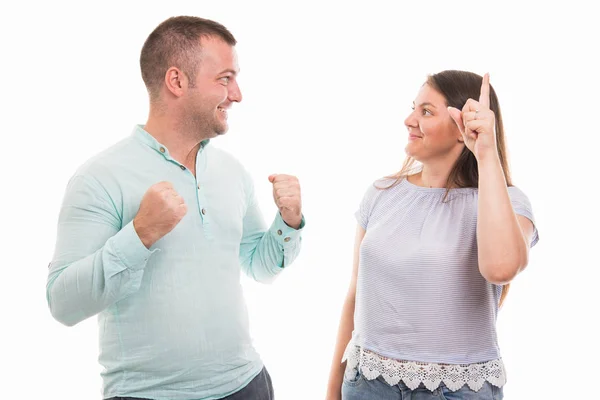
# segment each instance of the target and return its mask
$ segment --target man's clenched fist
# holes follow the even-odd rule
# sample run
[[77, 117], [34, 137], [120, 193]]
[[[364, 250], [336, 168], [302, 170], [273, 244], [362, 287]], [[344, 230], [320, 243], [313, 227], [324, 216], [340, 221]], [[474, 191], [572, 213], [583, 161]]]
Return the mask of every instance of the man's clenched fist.
[[183, 199], [174, 189], [170, 182], [163, 181], [151, 186], [144, 195], [141, 201], [139, 210], [133, 221], [134, 227], [138, 235], [145, 246], [149, 248], [157, 241], [172, 230], [181, 220], [187, 212], [187, 207]]
[[295, 229], [298, 229], [301, 223], [302, 216], [301, 207], [301, 194], [299, 181], [295, 176], [280, 174], [274, 174], [269, 176], [269, 180], [273, 185], [273, 195], [275, 203], [279, 209], [281, 215], [286, 224]]

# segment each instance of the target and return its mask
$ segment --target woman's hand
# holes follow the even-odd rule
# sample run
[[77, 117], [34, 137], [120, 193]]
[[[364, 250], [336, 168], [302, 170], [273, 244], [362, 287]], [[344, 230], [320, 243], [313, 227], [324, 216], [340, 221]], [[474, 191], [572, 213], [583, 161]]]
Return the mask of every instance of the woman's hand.
[[449, 112], [456, 124], [463, 137], [464, 143], [474, 154], [478, 160], [483, 156], [490, 154], [497, 155], [495, 124], [495, 113], [489, 108], [490, 102], [490, 95], [489, 74], [486, 73], [483, 78], [479, 100], [468, 99], [462, 110], [452, 107], [448, 107]]

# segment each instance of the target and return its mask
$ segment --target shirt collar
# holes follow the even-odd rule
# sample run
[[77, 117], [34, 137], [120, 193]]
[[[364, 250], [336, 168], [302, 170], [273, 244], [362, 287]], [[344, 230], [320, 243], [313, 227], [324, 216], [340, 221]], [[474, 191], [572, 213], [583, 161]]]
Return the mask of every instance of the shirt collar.
[[[145, 130], [143, 125], [136, 125], [134, 129], [132, 134], [135, 138], [151, 148], [166, 158], [170, 160], [171, 158], [168, 151], [167, 147], [162, 144], [155, 139], [152, 135]], [[203, 150], [209, 143], [211, 139], [207, 139], [202, 141], [199, 149], [199, 152]]]

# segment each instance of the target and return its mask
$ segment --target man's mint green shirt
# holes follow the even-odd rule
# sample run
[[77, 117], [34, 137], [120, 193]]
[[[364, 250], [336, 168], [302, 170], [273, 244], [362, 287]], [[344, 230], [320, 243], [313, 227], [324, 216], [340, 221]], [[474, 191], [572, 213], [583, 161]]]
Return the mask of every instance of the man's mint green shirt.
[[[55, 253], [49, 268], [47, 299], [52, 315], [59, 321], [69, 326], [98, 314], [100, 349], [99, 361], [103, 367], [103, 397], [126, 396], [165, 400], [217, 399], [238, 391], [249, 383], [262, 369], [262, 361], [253, 347], [249, 333], [248, 315], [240, 283], [240, 270], [258, 281], [270, 281], [295, 259], [300, 249], [300, 231], [286, 225], [278, 212], [271, 227], [267, 229], [257, 203], [251, 178], [239, 162], [230, 155], [205, 141], [197, 153], [196, 176], [169, 155], [169, 150], [138, 125], [132, 135], [96, 156], [81, 167], [69, 182], [60, 212]], [[188, 212], [173, 230], [147, 250], [137, 235], [132, 221], [138, 211], [141, 199], [150, 186], [161, 181], [169, 181], [188, 206]]]

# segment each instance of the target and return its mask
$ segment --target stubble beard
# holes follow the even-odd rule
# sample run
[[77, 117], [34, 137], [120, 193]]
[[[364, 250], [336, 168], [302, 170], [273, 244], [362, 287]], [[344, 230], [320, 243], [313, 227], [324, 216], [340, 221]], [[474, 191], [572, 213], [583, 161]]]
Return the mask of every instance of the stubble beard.
[[188, 129], [187, 130], [195, 136], [202, 140], [209, 139], [223, 135], [227, 132], [228, 128], [227, 124], [225, 124], [218, 120], [214, 113], [202, 111], [204, 112], [198, 112], [185, 119], [188, 120], [184, 122]]

